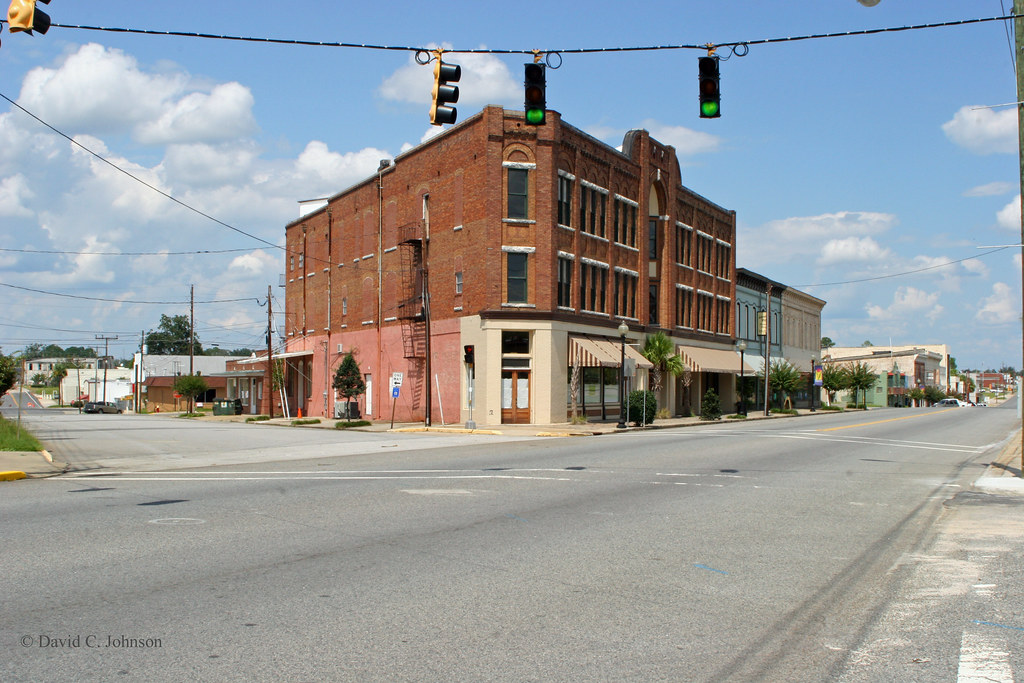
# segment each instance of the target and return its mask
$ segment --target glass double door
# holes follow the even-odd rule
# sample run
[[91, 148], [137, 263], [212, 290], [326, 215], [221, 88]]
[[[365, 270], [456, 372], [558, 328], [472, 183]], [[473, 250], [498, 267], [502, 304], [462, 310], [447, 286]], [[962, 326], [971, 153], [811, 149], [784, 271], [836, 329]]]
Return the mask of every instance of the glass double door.
[[530, 386], [530, 370], [502, 370], [502, 424], [530, 424], [529, 398]]

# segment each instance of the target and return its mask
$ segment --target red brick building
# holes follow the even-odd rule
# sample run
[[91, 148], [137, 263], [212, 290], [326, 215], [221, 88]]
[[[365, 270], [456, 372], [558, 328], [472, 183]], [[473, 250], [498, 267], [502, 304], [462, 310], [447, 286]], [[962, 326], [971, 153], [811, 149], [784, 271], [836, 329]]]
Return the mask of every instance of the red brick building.
[[[463, 347], [474, 346], [473, 419], [477, 424], [567, 422], [575, 393], [577, 409], [595, 417], [617, 417], [621, 341], [617, 328], [624, 321], [629, 327], [626, 355], [637, 362], [631, 386], [645, 386], [647, 362], [635, 351], [646, 335], [662, 329], [680, 349], [697, 347], [732, 354], [735, 289], [735, 214], [684, 188], [674, 149], [653, 140], [645, 130], [629, 131], [620, 152], [567, 124], [552, 110], [543, 126], [526, 126], [522, 112], [490, 107], [382, 166], [376, 175], [326, 200], [322, 207], [287, 225], [286, 287], [287, 395], [293, 414], [332, 415], [337, 402], [329, 385], [344, 353], [352, 351], [369, 387], [360, 402], [363, 415], [383, 419], [423, 421], [429, 407], [431, 423], [463, 423], [470, 419], [470, 374]], [[679, 392], [688, 391], [694, 408], [708, 385], [719, 389], [724, 407], [736, 400], [733, 380], [718, 382], [721, 373], [740, 372], [738, 355], [696, 382], [666, 381], [659, 403], [673, 411]], [[394, 400], [389, 379], [398, 371], [404, 379]]]

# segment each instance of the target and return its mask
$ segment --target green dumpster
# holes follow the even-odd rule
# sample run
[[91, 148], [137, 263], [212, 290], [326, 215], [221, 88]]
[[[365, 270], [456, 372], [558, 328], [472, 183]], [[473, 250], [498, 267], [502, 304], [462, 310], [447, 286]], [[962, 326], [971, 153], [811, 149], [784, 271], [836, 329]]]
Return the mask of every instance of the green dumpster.
[[216, 399], [214, 402], [213, 413], [215, 416], [224, 415], [242, 415], [242, 405], [240, 399]]

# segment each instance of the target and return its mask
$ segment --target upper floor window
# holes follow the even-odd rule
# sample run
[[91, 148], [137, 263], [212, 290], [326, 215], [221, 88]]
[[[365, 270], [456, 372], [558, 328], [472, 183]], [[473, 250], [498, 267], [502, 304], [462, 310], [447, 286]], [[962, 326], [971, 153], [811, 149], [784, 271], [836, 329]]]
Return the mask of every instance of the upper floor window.
[[557, 221], [559, 225], [571, 226], [571, 215], [573, 180], [571, 176], [563, 175], [559, 172], [558, 185]]
[[528, 189], [529, 173], [527, 169], [519, 168], [508, 168], [507, 173], [508, 193], [507, 191], [508, 218], [528, 219]]
[[557, 303], [558, 307], [571, 307], [571, 292], [572, 282], [573, 262], [570, 258], [562, 257], [558, 257]]
[[528, 299], [528, 283], [527, 274], [528, 253], [510, 252], [507, 255], [507, 293], [506, 302], [511, 303], [526, 303]]
[[613, 242], [633, 247], [636, 247], [637, 218], [638, 204], [616, 195], [614, 202], [613, 221]]

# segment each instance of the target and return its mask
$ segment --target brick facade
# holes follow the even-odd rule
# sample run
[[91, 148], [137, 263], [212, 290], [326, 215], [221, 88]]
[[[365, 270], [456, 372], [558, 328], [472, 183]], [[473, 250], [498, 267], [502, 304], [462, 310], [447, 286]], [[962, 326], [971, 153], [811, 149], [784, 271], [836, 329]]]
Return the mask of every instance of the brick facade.
[[[557, 112], [549, 112], [545, 126], [526, 126], [521, 112], [489, 108], [404, 154], [370, 178], [330, 198], [323, 207], [286, 226], [286, 352], [308, 352], [288, 381], [295, 405], [307, 415], [330, 413], [334, 398], [327, 387], [344, 353], [351, 351], [372, 386], [361, 402], [364, 414], [377, 419], [390, 419], [392, 404], [388, 378], [397, 371], [405, 377], [394, 406], [396, 421], [424, 420], [430, 390], [431, 423], [467, 421], [469, 373], [462, 357], [465, 344], [476, 346], [474, 421], [491, 425], [510, 418], [510, 394], [524, 406], [513, 418], [538, 423], [563, 422], [567, 419], [570, 338], [582, 334], [619, 343], [616, 327], [624, 320], [630, 327], [629, 342], [640, 343], [645, 334], [663, 329], [676, 343], [731, 349], [735, 292], [735, 215], [683, 187], [675, 151], [638, 130], [627, 133], [621, 152], [562, 122]], [[430, 290], [430, 376], [422, 292]], [[665, 405], [676, 406], [675, 392], [684, 389], [669, 382]], [[516, 331], [527, 334], [529, 347], [518, 348]]]

